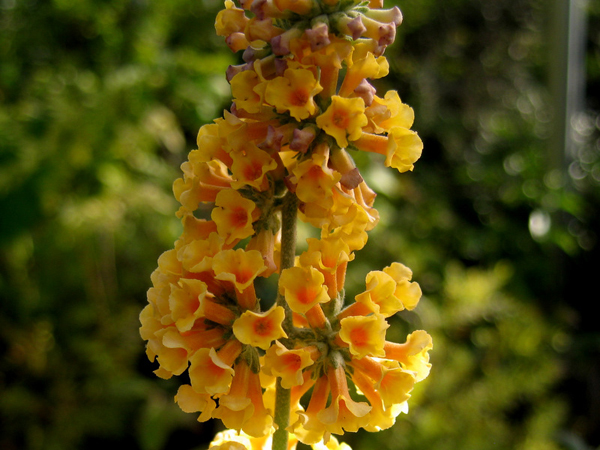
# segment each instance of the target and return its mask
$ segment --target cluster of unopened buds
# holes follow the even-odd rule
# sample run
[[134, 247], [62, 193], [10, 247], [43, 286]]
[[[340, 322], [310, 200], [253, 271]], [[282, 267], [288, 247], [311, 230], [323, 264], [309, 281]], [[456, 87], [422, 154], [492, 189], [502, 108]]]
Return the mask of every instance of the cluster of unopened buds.
[[[366, 289], [351, 301], [343, 296], [347, 265], [367, 242], [367, 233], [380, 219], [373, 205], [376, 194], [366, 185], [350, 153], [363, 151], [381, 154], [386, 166], [407, 172], [421, 155], [422, 141], [411, 128], [414, 113], [393, 90], [379, 98], [370, 81], [386, 76], [389, 66], [383, 54], [402, 19], [399, 8], [383, 9], [383, 0], [238, 0], [225, 0], [225, 8], [217, 16], [216, 29], [234, 52], [243, 51], [244, 64], [230, 67], [227, 72], [234, 102], [221, 118], [200, 128], [197, 145], [182, 166], [183, 177], [173, 183], [184, 231], [173, 248], [160, 256], [148, 295], [148, 304], [140, 314], [142, 339], [147, 340], [147, 356], [160, 365], [155, 374], [164, 379], [187, 372], [189, 383], [180, 386], [175, 399], [183, 411], [199, 413], [199, 422], [220, 418], [229, 431], [219, 434], [210, 446], [226, 448], [291, 448], [299, 441], [325, 450], [343, 447], [333, 435], [360, 430], [377, 431], [391, 427], [400, 413], [405, 412], [412, 388], [429, 374], [430, 335], [421, 330], [411, 333], [403, 344], [386, 341], [387, 318], [401, 311], [415, 308], [422, 294], [418, 283], [411, 281], [412, 271], [398, 262], [366, 275]], [[306, 250], [296, 256], [296, 222], [298, 218], [320, 231], [320, 238], [308, 238]], [[277, 281], [277, 292], [266, 298], [268, 283], [256, 282], [272, 276]]]

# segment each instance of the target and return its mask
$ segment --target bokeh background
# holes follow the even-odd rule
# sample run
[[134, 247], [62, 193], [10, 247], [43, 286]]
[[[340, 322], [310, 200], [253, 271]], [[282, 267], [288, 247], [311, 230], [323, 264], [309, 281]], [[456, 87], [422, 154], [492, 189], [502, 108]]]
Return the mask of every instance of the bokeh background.
[[[406, 17], [395, 43], [386, 53], [393, 73], [377, 84], [380, 93], [393, 88], [416, 110], [415, 128], [424, 140], [425, 150], [413, 173], [399, 175], [376, 158], [356, 157], [369, 184], [380, 193], [375, 203], [383, 219], [350, 267], [348, 295], [358, 293], [366, 273], [398, 260], [411, 267], [425, 294], [416, 312], [396, 316], [388, 337], [401, 341], [408, 331], [423, 327], [434, 336], [431, 376], [414, 391], [408, 415], [399, 417], [396, 427], [379, 433], [347, 434], [342, 438], [356, 449], [513, 450], [600, 449], [600, 328], [598, 324], [600, 161], [600, 3], [596, 0], [404, 0], [398, 3]], [[228, 65], [240, 62], [214, 33], [214, 17], [223, 4], [216, 0], [0, 0], [0, 449], [5, 450], [140, 449], [205, 449], [219, 423], [201, 424], [172, 403], [179, 381], [155, 378], [138, 333], [138, 318], [158, 255], [170, 248], [181, 231], [171, 188], [200, 128], [230, 106], [230, 92], [223, 73]]]

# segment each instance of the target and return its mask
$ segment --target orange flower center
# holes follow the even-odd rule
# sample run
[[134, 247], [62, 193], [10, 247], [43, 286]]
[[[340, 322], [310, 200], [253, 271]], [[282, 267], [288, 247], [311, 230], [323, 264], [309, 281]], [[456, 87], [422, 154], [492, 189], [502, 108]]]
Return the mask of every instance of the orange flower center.
[[314, 299], [316, 295], [316, 292], [312, 289], [307, 287], [305, 288], [300, 288], [298, 292], [297, 297], [298, 301], [303, 304], [307, 304], [311, 303]]
[[362, 346], [368, 343], [369, 339], [369, 335], [368, 331], [361, 327], [352, 330], [350, 333], [351, 340], [353, 345], [358, 346]]
[[282, 362], [285, 367], [291, 371], [296, 371], [300, 369], [301, 365], [301, 361], [302, 361], [300, 356], [296, 354], [290, 353], [291, 354], [287, 354], [282, 357]]
[[247, 219], [247, 215], [246, 211], [242, 208], [237, 208], [232, 212], [231, 217], [231, 225], [235, 228], [240, 228], [246, 225]]
[[336, 127], [341, 128], [347, 128], [348, 126], [348, 121], [349, 123], [348, 117], [345, 111], [336, 110], [333, 114], [332, 120]]
[[271, 334], [273, 327], [272, 321], [268, 318], [263, 318], [255, 321], [254, 326], [254, 331], [257, 335], [262, 336], [266, 336], [270, 334]]
[[300, 89], [293, 91], [290, 97], [290, 103], [294, 105], [295, 106], [302, 106], [306, 104], [308, 102], [309, 98], [308, 92], [304, 90]]

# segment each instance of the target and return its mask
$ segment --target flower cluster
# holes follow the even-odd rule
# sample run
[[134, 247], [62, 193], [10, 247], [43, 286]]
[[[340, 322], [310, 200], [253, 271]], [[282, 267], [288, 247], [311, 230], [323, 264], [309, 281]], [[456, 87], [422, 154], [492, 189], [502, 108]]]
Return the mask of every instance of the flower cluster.
[[[243, 51], [244, 63], [227, 70], [234, 102], [221, 118], [199, 129], [197, 144], [182, 167], [183, 175], [173, 186], [184, 231], [173, 248], [160, 256], [148, 295], [148, 304], [140, 315], [142, 338], [147, 341], [147, 356], [160, 364], [155, 373], [162, 379], [188, 372], [190, 383], [180, 387], [175, 399], [184, 412], [199, 412], [199, 422], [219, 417], [227, 428], [243, 433], [244, 439], [221, 436], [213, 446], [234, 442], [241, 448], [261, 448], [276, 429], [283, 429], [275, 410], [279, 392], [287, 389], [289, 398], [283, 428], [296, 440], [322, 448], [340, 448], [332, 434], [389, 428], [407, 405], [413, 385], [428, 376], [431, 338], [425, 331], [414, 331], [403, 344], [386, 341], [387, 318], [402, 310], [415, 308], [422, 294], [409, 269], [398, 262], [366, 276], [365, 289], [351, 303], [343, 297], [347, 265], [367, 242], [367, 234], [380, 220], [374, 207], [375, 193], [366, 185], [350, 153], [364, 151], [383, 155], [385, 165], [403, 172], [411, 170], [423, 147], [418, 135], [412, 130], [413, 112], [393, 90], [380, 97], [370, 82], [389, 73], [384, 51], [393, 41], [402, 17], [399, 8], [383, 9], [382, 0], [239, 0], [239, 6], [228, 0], [216, 19], [216, 29], [234, 52]], [[295, 216], [320, 230], [320, 238], [309, 238], [305, 252], [295, 256]], [[277, 299], [258, 298], [256, 281], [278, 276]]]

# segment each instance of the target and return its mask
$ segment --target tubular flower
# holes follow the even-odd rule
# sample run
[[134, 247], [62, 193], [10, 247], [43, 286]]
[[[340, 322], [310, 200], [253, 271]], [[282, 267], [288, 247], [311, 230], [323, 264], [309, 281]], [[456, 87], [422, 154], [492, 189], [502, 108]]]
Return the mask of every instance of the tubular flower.
[[369, 315], [367, 316], [356, 316], [344, 318], [340, 322], [341, 328], [339, 332], [339, 336], [342, 341], [349, 345], [350, 351], [352, 355], [359, 359], [367, 355], [377, 356], [381, 357], [385, 356], [384, 346], [385, 340], [385, 332], [389, 325], [382, 315]]
[[283, 270], [281, 274], [279, 286], [280, 292], [284, 295], [291, 310], [299, 314], [304, 314], [318, 304], [328, 302], [330, 299], [327, 293], [327, 288], [323, 285], [324, 281], [324, 276], [315, 267], [294, 267]]
[[270, 346], [271, 342], [275, 340], [288, 337], [281, 325], [284, 318], [284, 309], [280, 306], [275, 306], [263, 313], [255, 313], [251, 311], [246, 311], [237, 319], [233, 325], [233, 333], [240, 342], [267, 350]]
[[268, 83], [265, 94], [265, 100], [276, 108], [279, 113], [289, 112], [292, 117], [299, 121], [307, 118], [316, 112], [317, 107], [314, 101], [314, 96], [319, 93], [323, 89], [311, 71], [306, 69], [287, 69], [284, 73], [284, 77], [277, 77]]
[[250, 200], [243, 198], [239, 192], [229, 188], [218, 193], [215, 202], [215, 207], [212, 211], [211, 216], [216, 224], [218, 233], [222, 236], [227, 236], [225, 240], [225, 244], [231, 244], [233, 241], [243, 239], [254, 234], [252, 223], [257, 217], [253, 213], [257, 206]]
[[[183, 231], [173, 248], [160, 255], [147, 295], [148, 302], [139, 315], [141, 336], [146, 342], [146, 356], [157, 365], [155, 375], [165, 379], [182, 374], [190, 380], [179, 388], [174, 399], [183, 411], [197, 413], [201, 422], [217, 417], [229, 430], [216, 436], [210, 447], [217, 449], [256, 450], [260, 449], [293, 450], [299, 441], [318, 450], [350, 450], [333, 436], [360, 430], [376, 431], [392, 427], [400, 413], [406, 413], [413, 385], [429, 376], [432, 339], [424, 330], [413, 331], [402, 344], [386, 340], [389, 317], [417, 307], [422, 292], [410, 269], [398, 262], [367, 273], [364, 290], [352, 300], [345, 297], [346, 271], [380, 219], [375, 206], [376, 193], [368, 186], [352, 156], [358, 151], [381, 154], [385, 165], [401, 172], [411, 171], [422, 153], [422, 141], [412, 127], [415, 112], [392, 90], [380, 96], [371, 81], [387, 76], [390, 66], [383, 54], [403, 19], [399, 8], [383, 9], [383, 0], [225, 0], [223, 10], [216, 16], [215, 31], [244, 62], [228, 67], [224, 78], [230, 83], [233, 102], [221, 117], [199, 128], [195, 149], [190, 152], [173, 187]], [[317, 228], [297, 256], [295, 248], [297, 219]], [[277, 289], [264, 289], [276, 282]]]
[[267, 374], [280, 377], [282, 386], [287, 389], [303, 384], [305, 381], [303, 377], [303, 370], [308, 367], [314, 364], [314, 360], [320, 355], [315, 346], [289, 350], [278, 341], [275, 344], [268, 349], [265, 358], [263, 369]]
[[365, 108], [364, 100], [361, 98], [347, 98], [336, 95], [331, 98], [331, 103], [325, 112], [317, 117], [316, 122], [319, 127], [329, 135], [333, 137], [339, 147], [344, 148], [348, 146], [348, 141], [355, 141], [362, 135], [362, 128], [368, 124], [368, 119], [364, 112]]

